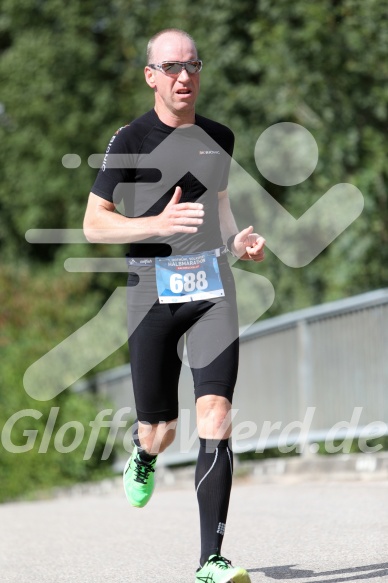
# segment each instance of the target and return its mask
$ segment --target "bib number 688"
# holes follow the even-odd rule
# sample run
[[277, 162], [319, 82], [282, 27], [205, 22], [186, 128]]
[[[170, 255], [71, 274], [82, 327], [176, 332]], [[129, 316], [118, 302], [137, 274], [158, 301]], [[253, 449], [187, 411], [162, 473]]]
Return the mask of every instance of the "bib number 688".
[[206, 290], [208, 286], [208, 282], [206, 278], [206, 271], [199, 271], [196, 273], [187, 273], [183, 275], [178, 273], [174, 273], [170, 278], [170, 288], [173, 293], [190, 292], [197, 290]]

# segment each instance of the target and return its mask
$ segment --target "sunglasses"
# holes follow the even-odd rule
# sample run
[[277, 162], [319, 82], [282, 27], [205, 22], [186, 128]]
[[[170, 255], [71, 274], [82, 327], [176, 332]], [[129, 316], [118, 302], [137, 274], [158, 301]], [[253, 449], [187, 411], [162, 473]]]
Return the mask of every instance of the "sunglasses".
[[149, 64], [148, 66], [153, 69], [158, 70], [168, 75], [179, 75], [184, 67], [188, 74], [195, 74], [200, 72], [202, 68], [202, 60], [196, 60], [194, 61], [181, 62], [177, 61], [165, 61], [161, 63], [157, 64]]

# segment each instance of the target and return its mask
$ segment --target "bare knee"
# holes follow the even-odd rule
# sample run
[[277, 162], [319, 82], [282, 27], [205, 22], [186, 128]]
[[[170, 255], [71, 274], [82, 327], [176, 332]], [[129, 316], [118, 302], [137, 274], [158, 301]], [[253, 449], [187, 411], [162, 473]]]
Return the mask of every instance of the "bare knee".
[[196, 407], [197, 411], [197, 421], [198, 433], [200, 437], [208, 439], [226, 439], [230, 437], [232, 429], [231, 420], [231, 404], [229, 400], [224, 397], [213, 395], [208, 395], [198, 398]]
[[141, 446], [149, 453], [156, 455], [162, 452], [174, 441], [176, 433], [177, 419], [167, 422], [160, 422], [156, 424], [150, 424], [138, 421], [138, 434]]

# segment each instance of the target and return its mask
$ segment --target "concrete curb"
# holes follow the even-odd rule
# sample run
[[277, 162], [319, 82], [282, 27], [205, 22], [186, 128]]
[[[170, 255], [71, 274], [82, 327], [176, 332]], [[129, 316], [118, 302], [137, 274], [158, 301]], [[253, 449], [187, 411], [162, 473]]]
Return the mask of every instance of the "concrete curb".
[[[314, 455], [283, 458], [274, 458], [257, 461], [247, 461], [241, 462], [236, 459], [234, 475], [234, 484], [253, 483], [292, 483], [312, 481], [320, 482], [341, 481], [388, 481], [388, 452], [381, 452], [372, 454], [340, 454], [328, 456]], [[105, 496], [122, 493], [122, 476], [108, 478], [98, 482], [81, 483], [70, 487], [60, 487], [35, 493], [28, 499], [33, 500], [53, 499], [67, 497], [76, 497], [84, 495]], [[158, 489], [194, 489], [195, 465], [177, 468], [162, 466], [158, 468], [156, 475], [156, 482]]]
[[316, 455], [286, 458], [270, 459], [254, 464], [250, 469], [252, 477], [265, 481], [289, 478], [295, 481], [300, 480], [312, 479], [321, 481], [334, 480], [388, 480], [388, 452], [374, 454], [340, 454], [327, 456]]
[[[374, 454], [340, 454], [328, 456], [314, 455], [277, 458], [273, 458], [257, 461], [235, 462], [234, 481], [256, 481], [262, 483], [269, 483], [282, 481], [293, 482], [303, 481], [362, 480], [388, 480], [388, 451]], [[191, 487], [194, 479], [195, 466], [190, 466], [183, 468], [173, 468], [163, 467], [158, 470], [158, 481], [162, 486], [173, 487], [185, 487], [188, 483]]]

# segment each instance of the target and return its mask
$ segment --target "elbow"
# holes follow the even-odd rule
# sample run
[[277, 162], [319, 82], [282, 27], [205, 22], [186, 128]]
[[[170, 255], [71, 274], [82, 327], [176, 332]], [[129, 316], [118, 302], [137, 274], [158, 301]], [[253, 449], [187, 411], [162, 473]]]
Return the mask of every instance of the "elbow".
[[84, 234], [87, 242], [90, 243], [95, 243], [97, 242], [91, 231], [87, 230], [84, 229]]
[[98, 234], [98, 231], [91, 225], [86, 221], [84, 221], [83, 228], [83, 232], [86, 239], [89, 243], [98, 243], [100, 242]]

